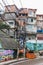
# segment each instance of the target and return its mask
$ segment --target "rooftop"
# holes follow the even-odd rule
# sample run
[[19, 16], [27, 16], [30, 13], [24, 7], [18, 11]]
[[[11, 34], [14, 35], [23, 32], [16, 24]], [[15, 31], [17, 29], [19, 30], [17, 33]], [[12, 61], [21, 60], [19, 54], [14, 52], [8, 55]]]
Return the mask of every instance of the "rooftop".
[[6, 5], [5, 8], [5, 12], [16, 12], [18, 9], [15, 4], [13, 5]]

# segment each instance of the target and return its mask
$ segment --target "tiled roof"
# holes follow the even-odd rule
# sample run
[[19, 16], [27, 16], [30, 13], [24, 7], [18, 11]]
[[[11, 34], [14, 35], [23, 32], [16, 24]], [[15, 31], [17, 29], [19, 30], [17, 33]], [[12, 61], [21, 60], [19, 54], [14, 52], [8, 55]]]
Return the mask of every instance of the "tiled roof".
[[28, 11], [31, 11], [36, 12], [37, 10], [38, 9], [33, 9], [29, 8]]
[[19, 13], [28, 13], [31, 9], [31, 11], [36, 12], [37, 10], [38, 9], [34, 9], [28, 8], [30, 9], [25, 8], [21, 8], [19, 11]]
[[[37, 20], [42, 20], [43, 20], [43, 14], [37, 14], [36, 16]], [[42, 19], [41, 18], [42, 16]]]
[[19, 11], [19, 13], [23, 13], [27, 14], [28, 13], [28, 9], [26, 8], [21, 8]]
[[5, 8], [5, 12], [15, 12], [19, 9], [15, 6], [17, 5], [6, 5]]
[[38, 14], [35, 16], [43, 16], [43, 14]]

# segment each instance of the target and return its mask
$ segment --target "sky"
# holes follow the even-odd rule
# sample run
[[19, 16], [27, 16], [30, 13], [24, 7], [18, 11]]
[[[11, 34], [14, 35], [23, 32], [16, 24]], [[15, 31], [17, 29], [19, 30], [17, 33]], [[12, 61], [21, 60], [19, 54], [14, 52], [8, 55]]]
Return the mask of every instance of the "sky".
[[[21, 7], [26, 8], [30, 8], [37, 9], [37, 14], [43, 14], [43, 0], [21, 0], [21, 3], [20, 2], [20, 0], [4, 0], [7, 6], [9, 3], [9, 5], [14, 4], [19, 8], [23, 8]], [[2, 6], [3, 4], [2, 0], [0, 0], [0, 3], [2, 3]], [[22, 3], [22, 6], [21, 4]]]

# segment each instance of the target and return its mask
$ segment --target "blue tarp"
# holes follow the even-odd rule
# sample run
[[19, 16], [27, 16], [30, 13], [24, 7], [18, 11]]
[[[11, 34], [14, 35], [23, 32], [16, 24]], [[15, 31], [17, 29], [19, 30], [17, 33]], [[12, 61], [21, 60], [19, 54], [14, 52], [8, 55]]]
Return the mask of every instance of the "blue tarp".
[[43, 30], [37, 30], [38, 33], [43, 33]]

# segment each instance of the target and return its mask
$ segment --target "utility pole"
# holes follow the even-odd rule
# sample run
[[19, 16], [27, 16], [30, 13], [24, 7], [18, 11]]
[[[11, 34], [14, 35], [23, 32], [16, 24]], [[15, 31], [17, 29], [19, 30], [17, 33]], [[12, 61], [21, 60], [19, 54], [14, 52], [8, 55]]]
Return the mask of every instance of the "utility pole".
[[[23, 39], [23, 45], [24, 45], [24, 58], [25, 58], [25, 41], [26, 41], [26, 29], [25, 26], [26, 26], [25, 22], [24, 22], [24, 28], [23, 28], [23, 31], [24, 31], [24, 36], [23, 35], [24, 39]], [[25, 21], [25, 20], [24, 20]]]

